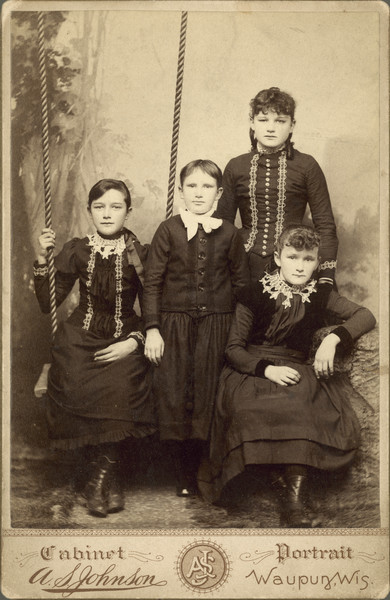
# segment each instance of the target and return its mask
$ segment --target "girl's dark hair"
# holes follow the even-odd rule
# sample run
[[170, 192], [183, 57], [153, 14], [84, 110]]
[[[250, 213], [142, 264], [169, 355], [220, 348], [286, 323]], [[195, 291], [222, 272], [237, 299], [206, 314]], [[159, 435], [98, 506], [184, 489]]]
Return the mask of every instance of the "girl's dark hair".
[[117, 190], [123, 194], [127, 209], [130, 209], [131, 205], [131, 198], [130, 193], [128, 188], [124, 182], [120, 180], [110, 179], [102, 179], [95, 184], [91, 189], [88, 196], [88, 208], [90, 208], [93, 201], [101, 197], [103, 194], [111, 189]]
[[313, 227], [300, 224], [290, 224], [284, 228], [284, 229], [276, 242], [275, 248], [279, 255], [285, 246], [292, 247], [297, 250], [312, 250], [315, 248], [319, 248], [320, 244], [320, 237]]
[[192, 161], [183, 167], [180, 172], [180, 183], [182, 187], [184, 181], [188, 176], [192, 174], [194, 170], [198, 168], [216, 180], [218, 189], [222, 184], [222, 173], [220, 168], [213, 161], [205, 159], [199, 159]]
[[252, 119], [261, 112], [266, 112], [271, 109], [272, 110], [279, 114], [289, 115], [293, 121], [294, 120], [296, 101], [287, 93], [282, 91], [276, 87], [272, 87], [261, 91], [250, 101], [250, 118]]
[[[292, 121], [294, 121], [296, 102], [288, 93], [282, 91], [277, 87], [272, 87], [261, 91], [250, 101], [250, 118], [252, 119], [261, 112], [266, 113], [270, 110], [274, 111], [278, 114], [282, 114], [290, 116]], [[293, 158], [292, 144], [290, 142], [292, 134], [290, 133], [287, 143], [288, 158]], [[254, 133], [252, 129], [250, 129], [251, 149], [255, 149], [257, 145], [257, 141]]]

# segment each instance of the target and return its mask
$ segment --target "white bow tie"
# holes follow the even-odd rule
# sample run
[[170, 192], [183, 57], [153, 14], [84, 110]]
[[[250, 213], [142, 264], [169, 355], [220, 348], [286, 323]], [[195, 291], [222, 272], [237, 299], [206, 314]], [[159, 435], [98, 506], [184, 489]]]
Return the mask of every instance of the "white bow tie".
[[211, 215], [214, 211], [214, 208], [208, 212], [202, 215], [197, 215], [186, 210], [181, 208], [179, 212], [184, 225], [187, 230], [187, 239], [188, 241], [193, 238], [196, 234], [198, 229], [198, 225], [201, 224], [205, 232], [209, 233], [213, 230], [219, 228], [222, 224], [222, 219], [212, 217]]

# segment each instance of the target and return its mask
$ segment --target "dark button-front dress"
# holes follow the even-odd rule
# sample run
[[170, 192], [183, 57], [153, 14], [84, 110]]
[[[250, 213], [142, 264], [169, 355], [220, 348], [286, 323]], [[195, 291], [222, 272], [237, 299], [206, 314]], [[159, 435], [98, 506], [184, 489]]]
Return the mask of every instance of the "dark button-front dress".
[[[145, 250], [131, 233], [125, 230], [125, 234], [118, 238], [119, 245], [111, 246], [111, 240], [102, 238], [97, 234], [81, 239], [76, 238], [65, 244], [62, 250], [55, 259], [57, 305], [63, 301], [78, 279], [80, 292], [79, 304], [69, 318], [59, 325], [52, 348], [52, 361], [48, 379], [48, 408], [47, 413], [50, 439], [53, 447], [68, 449], [90, 444], [119, 441], [130, 436], [142, 437], [155, 431], [149, 366], [140, 343], [135, 351], [124, 358], [108, 363], [94, 362], [94, 354], [114, 343], [124, 340], [132, 333], [136, 339], [142, 340], [143, 324], [133, 307], [138, 293], [143, 289], [140, 281]], [[49, 312], [48, 276], [44, 267], [35, 269], [35, 289], [42, 311]]]
[[335, 223], [325, 177], [319, 165], [313, 157], [294, 149], [292, 159], [286, 157], [286, 150], [280, 150], [267, 155], [255, 150], [231, 159], [226, 166], [223, 177], [223, 195], [219, 201], [216, 216], [227, 219], [233, 224], [238, 210], [242, 223], [241, 235], [249, 256], [250, 266], [253, 279], [272, 263], [275, 242], [284, 228], [289, 224], [302, 222], [306, 209], [310, 209], [314, 225], [321, 238], [319, 276], [334, 279], [338, 245]]
[[184, 440], [189, 439], [208, 440], [219, 375], [223, 365], [224, 351], [234, 309], [236, 292], [249, 282], [249, 272], [245, 253], [237, 229], [227, 221], [208, 233], [199, 224], [196, 235], [188, 241], [186, 228], [179, 214], [159, 225], [152, 242], [148, 258], [143, 304], [143, 309], [146, 327], [159, 327], [165, 344], [161, 363], [154, 373], [154, 384], [158, 415], [159, 434], [162, 440]]
[[[325, 470], [334, 470], [350, 465], [360, 441], [360, 427], [349, 400], [352, 390], [347, 374], [337, 373], [328, 379], [317, 379], [312, 365], [307, 363], [307, 353], [304, 347], [314, 330], [321, 324], [316, 313], [317, 293], [312, 282], [305, 297], [293, 292], [286, 303], [287, 296], [259, 283], [252, 286], [237, 307], [229, 337], [226, 354], [228, 361], [221, 375], [210, 445], [210, 461], [201, 474], [199, 483], [205, 497], [215, 500], [229, 481], [245, 470], [246, 465], [301, 464]], [[332, 291], [328, 299], [327, 314], [346, 320], [337, 330], [342, 342], [350, 342], [375, 326], [375, 319], [369, 311]], [[289, 366], [301, 374], [300, 383], [284, 387], [271, 381], [261, 373], [262, 360], [280, 366]]]

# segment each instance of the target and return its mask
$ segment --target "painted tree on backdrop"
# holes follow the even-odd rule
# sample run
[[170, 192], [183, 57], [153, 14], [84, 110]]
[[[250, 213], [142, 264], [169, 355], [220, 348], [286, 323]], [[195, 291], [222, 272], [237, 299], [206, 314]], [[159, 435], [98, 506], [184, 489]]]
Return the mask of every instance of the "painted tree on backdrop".
[[[85, 208], [88, 189], [99, 179], [108, 175], [124, 180], [131, 190], [132, 185], [124, 173], [118, 172], [118, 157], [125, 155], [127, 163], [131, 154], [127, 135], [113, 133], [104, 115], [104, 105], [109, 99], [103, 97], [102, 84], [101, 50], [104, 46], [107, 11], [78, 11], [76, 18], [71, 13], [56, 11], [44, 13], [47, 88], [49, 112], [50, 157], [53, 225], [57, 233], [58, 248], [70, 237], [84, 234], [88, 225]], [[38, 60], [37, 12], [13, 12], [11, 21], [12, 117], [12, 208], [19, 220], [14, 219], [15, 243], [12, 254], [16, 269], [20, 276], [19, 293], [28, 283], [31, 273], [31, 255], [44, 222], [44, 204], [41, 133], [42, 128], [40, 88]], [[21, 237], [25, 243], [20, 245]]]
[[[94, 163], [93, 142], [104, 135], [104, 121], [99, 118], [98, 64], [99, 56], [96, 50], [103, 42], [105, 12], [82, 13], [81, 23], [67, 23], [69, 13], [57, 12], [44, 12], [50, 135], [51, 182], [53, 201], [53, 222], [59, 236], [79, 235], [81, 199], [95, 179], [95, 173], [99, 166]], [[31, 240], [33, 244], [43, 223], [43, 197], [41, 131], [41, 106], [38, 64], [37, 12], [17, 12], [13, 14], [12, 59], [12, 93], [14, 106], [12, 118], [13, 146], [18, 151], [14, 172], [21, 179], [26, 207], [29, 215]], [[66, 45], [60, 41], [60, 30], [68, 26], [71, 32]]]
[[[103, 97], [101, 58], [104, 46], [107, 11], [52, 12], [44, 11], [44, 22], [47, 89], [49, 113], [49, 147], [51, 174], [52, 222], [57, 234], [57, 248], [73, 236], [84, 235], [88, 226], [86, 207], [87, 193], [93, 183], [107, 175], [125, 180], [131, 190], [133, 184], [119, 171], [116, 162], [120, 156], [127, 164], [131, 155], [128, 137], [113, 133], [104, 115], [104, 105], [109, 99]], [[32, 286], [32, 262], [39, 233], [44, 224], [44, 202], [41, 135], [42, 125], [38, 55], [38, 13], [31, 11], [13, 11], [11, 18], [11, 130], [12, 298], [12, 416], [14, 434], [25, 430], [25, 424], [30, 423], [27, 437], [36, 435], [42, 425], [37, 407], [29, 402], [33, 388], [43, 363], [49, 361], [50, 320], [39, 312]], [[70, 312], [76, 300], [76, 291], [61, 308], [59, 319]]]
[[[113, 134], [104, 116], [104, 100], [101, 88], [102, 77], [99, 51], [104, 45], [107, 11], [77, 11], [77, 18], [66, 12], [44, 12], [47, 89], [48, 94], [52, 207], [52, 222], [57, 234], [57, 249], [71, 237], [85, 234], [88, 223], [85, 209], [87, 193], [93, 183], [110, 172], [111, 176], [122, 179], [132, 188], [131, 183], [114, 163], [119, 155], [131, 156], [127, 136]], [[11, 85], [12, 105], [11, 124], [12, 270], [13, 316], [12, 331], [14, 391], [17, 395], [19, 385], [26, 389], [26, 382], [20, 379], [20, 371], [36, 370], [35, 361], [47, 362], [48, 357], [44, 342], [50, 343], [49, 320], [38, 312], [32, 286], [32, 262], [39, 233], [44, 224], [44, 202], [41, 135], [42, 127], [38, 53], [37, 12], [27, 11], [20, 12], [14, 11], [11, 20]], [[75, 291], [61, 309], [59, 318], [71, 311], [77, 298]]]

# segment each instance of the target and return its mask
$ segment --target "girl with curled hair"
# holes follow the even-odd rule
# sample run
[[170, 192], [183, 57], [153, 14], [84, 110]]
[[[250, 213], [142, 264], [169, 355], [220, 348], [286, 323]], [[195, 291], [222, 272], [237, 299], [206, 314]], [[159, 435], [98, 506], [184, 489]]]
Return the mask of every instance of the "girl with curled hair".
[[[237, 306], [226, 349], [227, 363], [221, 373], [210, 443], [210, 460], [199, 476], [199, 485], [206, 498], [217, 500], [222, 496], [224, 487], [238, 475], [248, 469], [258, 478], [268, 474], [280, 506], [281, 525], [289, 527], [315, 527], [320, 522], [310, 503], [310, 476], [315, 472], [341, 470], [351, 465], [359, 445], [360, 430], [358, 421], [349, 400], [353, 391], [346, 374], [334, 371], [334, 358], [337, 345], [348, 350], [358, 337], [375, 326], [375, 319], [369, 310], [356, 304], [332, 290], [324, 308], [318, 292], [318, 284], [314, 275], [321, 259], [319, 254], [320, 238], [311, 227], [292, 224], [283, 231], [278, 241], [274, 257], [278, 268], [270, 273], [264, 272], [258, 281], [239, 290]], [[342, 322], [325, 337], [317, 350], [313, 364], [308, 364], [308, 356], [314, 332], [324, 325], [325, 316], [337, 323]]]
[[316, 231], [321, 235], [321, 261], [318, 272], [319, 293], [324, 296], [324, 305], [334, 283], [338, 244], [334, 219], [325, 176], [314, 158], [295, 149], [291, 140], [295, 124], [295, 99], [275, 86], [261, 91], [250, 102], [250, 129], [251, 151], [229, 160], [223, 175], [223, 192], [215, 215], [234, 223], [238, 211], [242, 221], [241, 235], [249, 260], [251, 278], [255, 281], [265, 269], [274, 268], [273, 255], [274, 243], [287, 224], [302, 222], [308, 204]]

